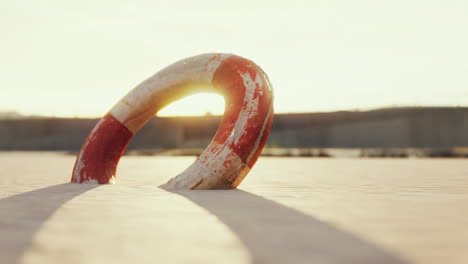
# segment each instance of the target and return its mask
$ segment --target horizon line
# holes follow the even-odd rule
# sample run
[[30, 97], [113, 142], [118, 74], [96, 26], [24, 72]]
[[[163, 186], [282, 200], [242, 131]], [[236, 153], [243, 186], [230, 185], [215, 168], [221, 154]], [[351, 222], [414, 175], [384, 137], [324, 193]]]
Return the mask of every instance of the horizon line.
[[[453, 106], [414, 106], [397, 105], [393, 106], [388, 106], [368, 108], [339, 109], [335, 110], [311, 111], [302, 111], [280, 112], [275, 112], [275, 114], [287, 115], [288, 114], [312, 114], [327, 113], [350, 112], [366, 112], [387, 110], [406, 109], [443, 109], [464, 108], [468, 108], [468, 106], [459, 106], [461, 105]], [[68, 115], [52, 115], [30, 114], [21, 113], [20, 111], [12, 110], [5, 110], [0, 112], [0, 119], [11, 119], [46, 118], [69, 119], [96, 119], [100, 118], [106, 114], [99, 116], [90, 116]], [[224, 113], [219, 114], [215, 114], [208, 112], [202, 115], [160, 115], [162, 116], [156, 114], [155, 117], [162, 118], [192, 117], [205, 117], [210, 116], [215, 117], [219, 117], [224, 115]]]

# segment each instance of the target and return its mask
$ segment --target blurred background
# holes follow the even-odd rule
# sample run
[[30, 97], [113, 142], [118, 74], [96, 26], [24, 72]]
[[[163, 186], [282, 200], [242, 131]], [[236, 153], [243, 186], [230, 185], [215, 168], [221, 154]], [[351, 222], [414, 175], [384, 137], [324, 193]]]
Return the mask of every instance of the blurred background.
[[[142, 81], [168, 65], [183, 58], [209, 52], [233, 53], [253, 60], [267, 72], [275, 90], [275, 117], [270, 138], [263, 154], [277, 156], [362, 157], [468, 157], [468, 151], [468, 33], [467, 1], [380, 1], [360, 0], [347, 3], [340, 1], [292, 1], [282, 2], [260, 1], [90, 1], [68, 2], [49, 0], [45, 1], [4, 1], [0, 3], [0, 150], [61, 150], [76, 153], [96, 122], [123, 96]], [[208, 144], [215, 132], [224, 109], [223, 97], [212, 94], [199, 94], [177, 102], [164, 109], [139, 132], [129, 146], [128, 154], [143, 155], [197, 155]]]

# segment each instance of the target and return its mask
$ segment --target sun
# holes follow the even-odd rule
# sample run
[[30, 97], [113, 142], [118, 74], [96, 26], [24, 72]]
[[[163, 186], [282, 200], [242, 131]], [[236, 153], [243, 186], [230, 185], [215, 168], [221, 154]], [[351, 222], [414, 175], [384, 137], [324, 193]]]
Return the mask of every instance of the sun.
[[199, 93], [182, 99], [174, 102], [169, 105], [158, 112], [157, 116], [201, 116], [209, 114], [214, 115], [222, 115], [224, 112], [225, 103], [224, 102], [224, 97], [220, 95], [212, 93]]

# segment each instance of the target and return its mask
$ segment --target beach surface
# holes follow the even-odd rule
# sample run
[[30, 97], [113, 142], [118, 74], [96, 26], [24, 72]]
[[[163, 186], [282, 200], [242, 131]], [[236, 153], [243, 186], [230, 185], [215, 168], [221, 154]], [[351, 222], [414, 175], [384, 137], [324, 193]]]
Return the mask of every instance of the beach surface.
[[0, 263], [14, 263], [197, 263], [310, 263], [345, 264], [380, 263], [468, 264], [468, 159], [354, 159], [261, 157], [256, 165], [237, 190], [219, 191], [191, 191], [169, 192], [157, 187], [182, 171], [194, 161], [195, 157], [124, 156], [119, 164], [116, 185], [68, 184], [76, 157], [58, 152], [0, 152]]

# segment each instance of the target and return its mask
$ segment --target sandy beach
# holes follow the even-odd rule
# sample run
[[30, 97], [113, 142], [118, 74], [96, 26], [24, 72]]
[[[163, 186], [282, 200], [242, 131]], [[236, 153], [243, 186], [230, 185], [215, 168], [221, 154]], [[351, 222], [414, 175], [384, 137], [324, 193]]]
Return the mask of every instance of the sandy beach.
[[116, 185], [68, 184], [76, 156], [55, 152], [0, 152], [0, 263], [226, 263], [381, 263], [462, 264], [468, 262], [468, 163], [466, 159], [340, 159], [318, 158], [261, 158], [238, 190], [220, 191], [192, 191], [170, 192], [157, 187], [193, 163], [194, 157], [158, 157], [124, 156], [119, 164]]

